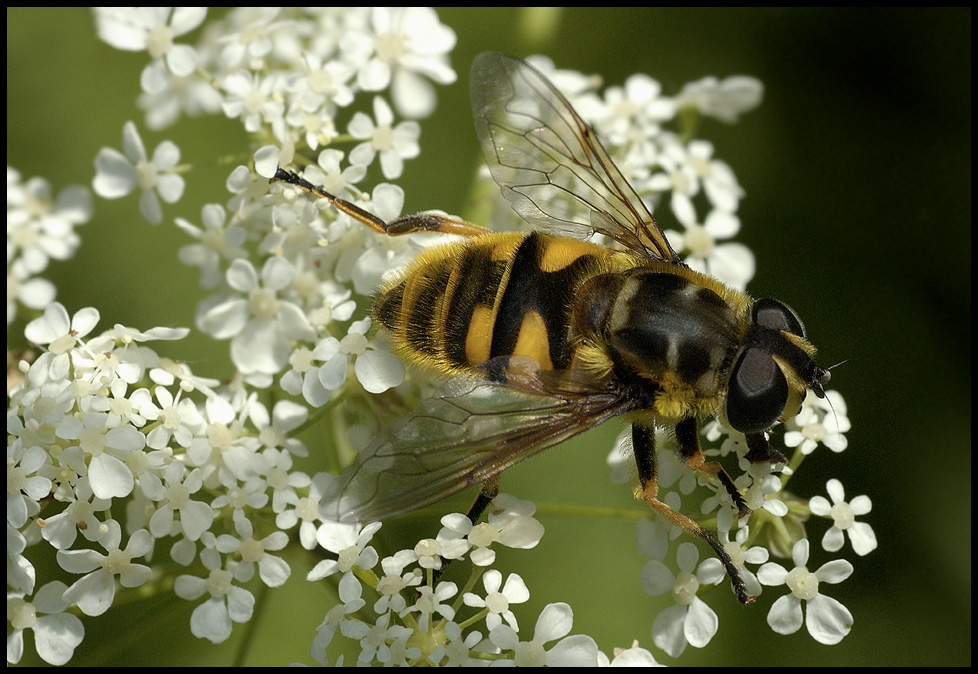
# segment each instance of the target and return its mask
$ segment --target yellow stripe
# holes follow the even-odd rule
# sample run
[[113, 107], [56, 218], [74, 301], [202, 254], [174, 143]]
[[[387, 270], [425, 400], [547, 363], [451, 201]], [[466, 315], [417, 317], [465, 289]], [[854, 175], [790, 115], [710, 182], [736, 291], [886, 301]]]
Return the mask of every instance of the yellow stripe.
[[541, 315], [535, 311], [528, 311], [523, 317], [513, 355], [531, 357], [537, 362], [542, 370], [553, 370], [553, 365], [550, 356], [548, 335], [545, 323]]
[[487, 237], [479, 242], [482, 245], [490, 246], [492, 250], [492, 259], [495, 261], [511, 260], [519, 246], [528, 235], [516, 232], [507, 232], [494, 235]]
[[490, 356], [492, 329], [492, 310], [489, 306], [479, 303], [475, 308], [472, 315], [466, 337], [465, 350], [466, 357], [469, 363], [474, 366], [486, 362]]
[[607, 249], [597, 245], [569, 238], [541, 237], [543, 252], [539, 265], [540, 270], [544, 272], [556, 272], [562, 270], [583, 256], [590, 255], [602, 258], [607, 256]]

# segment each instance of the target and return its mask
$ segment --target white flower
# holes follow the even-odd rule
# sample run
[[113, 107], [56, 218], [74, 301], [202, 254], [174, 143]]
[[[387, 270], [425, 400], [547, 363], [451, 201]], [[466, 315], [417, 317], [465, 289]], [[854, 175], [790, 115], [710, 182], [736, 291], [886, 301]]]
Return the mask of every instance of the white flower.
[[222, 105], [226, 116], [232, 119], [241, 118], [246, 131], [253, 133], [258, 132], [264, 124], [268, 124], [277, 138], [283, 141], [286, 137], [285, 109], [280, 97], [281, 80], [274, 76], [261, 77], [249, 71], [240, 71], [229, 75], [221, 80], [221, 88], [228, 93]]
[[134, 406], [147, 420], [160, 422], [147, 434], [147, 446], [156, 449], [164, 449], [173, 439], [182, 447], [189, 447], [193, 440], [203, 428], [203, 420], [196, 406], [191, 399], [182, 397], [182, 390], [178, 390], [176, 398], [166, 387], [156, 386], [153, 391], [157, 401], [152, 400], [147, 389], [139, 389], [130, 397]]
[[15, 273], [14, 265], [9, 265], [7, 279], [7, 323], [8, 327], [17, 317], [17, 302], [31, 309], [38, 310], [42, 309], [54, 301], [57, 291], [53, 283], [43, 278], [32, 278], [29, 273]]
[[233, 622], [243, 623], [249, 621], [253, 612], [255, 601], [254, 595], [246, 589], [234, 585], [234, 576], [231, 571], [221, 568], [221, 556], [214, 550], [207, 550], [200, 556], [204, 565], [209, 571], [207, 578], [200, 578], [188, 575], [177, 576], [173, 590], [177, 596], [187, 600], [196, 600], [206, 593], [210, 595], [208, 599], [194, 609], [190, 622], [191, 631], [197, 638], [206, 638], [215, 643], [221, 643], [229, 638]]
[[394, 116], [390, 107], [381, 97], [375, 97], [373, 106], [376, 123], [363, 113], [355, 113], [349, 125], [349, 133], [358, 139], [367, 141], [356, 146], [350, 153], [350, 162], [356, 165], [369, 166], [379, 153], [383, 176], [389, 180], [399, 178], [403, 171], [403, 160], [417, 157], [421, 151], [417, 140], [420, 135], [420, 127], [417, 122], [407, 121], [393, 126]]
[[223, 260], [231, 260], [247, 257], [247, 252], [242, 246], [245, 242], [247, 233], [244, 228], [227, 221], [227, 214], [224, 208], [218, 204], [207, 204], [202, 209], [201, 215], [202, 229], [182, 218], [176, 218], [175, 222], [178, 227], [199, 242], [183, 246], [178, 253], [179, 258], [185, 265], [200, 267], [200, 285], [204, 288], [213, 288], [220, 282], [222, 275], [220, 265]]
[[57, 666], [66, 664], [72, 657], [75, 649], [84, 638], [84, 626], [79, 618], [67, 612], [70, 602], [63, 597], [67, 588], [61, 581], [52, 581], [40, 588], [32, 601], [28, 601], [20, 595], [7, 593], [7, 617], [10, 630], [7, 636], [7, 663], [18, 664], [23, 654], [23, 631], [33, 630], [35, 648], [39, 656], [47, 663]]
[[[287, 451], [271, 448], [266, 448], [262, 453], [262, 458], [267, 462], [267, 471], [264, 476], [267, 484], [272, 493], [272, 512], [281, 515], [292, 505], [298, 503], [300, 497], [296, 490], [308, 488], [311, 479], [303, 471], [293, 470], [293, 456]], [[289, 522], [291, 518], [283, 518], [282, 522]]]
[[610, 144], [628, 147], [634, 144], [641, 144], [659, 134], [659, 124], [675, 117], [676, 108], [674, 101], [662, 96], [661, 86], [657, 81], [645, 74], [634, 74], [627, 79], [623, 87], [608, 87], [604, 93], [604, 99], [600, 106], [595, 106], [594, 114], [587, 115], [589, 119], [594, 119], [594, 125], [602, 137], [606, 137]]
[[132, 491], [134, 484], [133, 470], [129, 463], [129, 452], [141, 452], [145, 446], [146, 437], [130, 424], [122, 425], [111, 428], [107, 427], [108, 414], [91, 412], [84, 414], [81, 419], [66, 416], [57, 427], [56, 434], [60, 438], [77, 442], [64, 450], [66, 455], [79, 455], [88, 460], [87, 475], [93, 492], [98, 498], [108, 499], [128, 496]]
[[733, 213], [717, 209], [711, 211], [702, 224], [698, 223], [696, 212], [690, 199], [684, 194], [674, 192], [672, 200], [672, 210], [685, 229], [681, 235], [671, 231], [670, 242], [678, 251], [687, 250], [684, 260], [693, 270], [711, 275], [736, 288], [743, 289], [753, 277], [755, 270], [754, 256], [746, 246], [738, 243], [718, 243], [718, 240], [734, 236], [740, 230], [740, 221]]
[[59, 550], [57, 554], [58, 563], [66, 572], [86, 574], [63, 593], [64, 599], [77, 604], [80, 610], [87, 615], [94, 616], [102, 615], [112, 605], [115, 595], [117, 577], [120, 584], [128, 588], [138, 587], [147, 581], [151, 572], [150, 567], [132, 562], [133, 558], [144, 557], [153, 549], [153, 538], [147, 530], [141, 529], [133, 533], [125, 549], [120, 549], [122, 535], [119, 523], [113, 519], [105, 522], [106, 532], [99, 542], [109, 554], [103, 555], [94, 550]]
[[856, 516], [868, 514], [872, 508], [870, 497], [863, 495], [857, 496], [849, 502], [845, 502], [845, 493], [842, 483], [836, 479], [830, 479], [827, 484], [827, 490], [832, 500], [831, 504], [823, 496], [814, 496], [808, 504], [813, 514], [834, 519], [834, 525], [823, 535], [822, 546], [826, 551], [835, 552], [842, 548], [844, 541], [844, 532], [848, 533], [854, 551], [862, 557], [877, 548], [877, 539], [871, 526], [867, 523], [854, 521]]
[[377, 342], [366, 337], [372, 319], [367, 318], [352, 323], [346, 336], [341, 341], [331, 336], [324, 339], [317, 345], [312, 354], [313, 359], [324, 362], [317, 372], [320, 384], [328, 391], [336, 390], [346, 382], [350, 358], [354, 360], [354, 373], [364, 389], [371, 393], [381, 393], [403, 382], [406, 372], [404, 365], [397, 356], [381, 348]]
[[461, 559], [470, 547], [468, 541], [463, 538], [452, 538], [440, 536], [435, 539], [421, 539], [414, 547], [412, 551], [419, 565], [425, 569], [442, 569], [442, 559], [448, 560]]
[[233, 517], [235, 529], [240, 539], [225, 533], [216, 538], [216, 549], [225, 555], [235, 553], [240, 555], [241, 560], [234, 573], [236, 579], [245, 582], [252, 577], [256, 564], [261, 580], [269, 587], [278, 587], [285, 583], [291, 572], [288, 563], [281, 558], [267, 552], [282, 550], [288, 544], [288, 535], [281, 531], [274, 531], [264, 538], [256, 539], [251, 521], [240, 510], [235, 510]]
[[7, 551], [7, 579], [8, 589], [12, 594], [21, 595], [33, 592], [36, 584], [36, 571], [30, 560], [23, 554], [27, 546], [27, 539], [23, 534], [8, 523], [6, 529]]
[[593, 93], [602, 83], [601, 75], [586, 75], [575, 70], [563, 69], [557, 69], [551, 58], [538, 54], [531, 54], [524, 59], [531, 65], [545, 75], [550, 82], [570, 100], [576, 105], [576, 101]]
[[510, 494], [500, 493], [492, 500], [486, 522], [498, 531], [497, 540], [504, 546], [519, 549], [532, 549], [539, 543], [544, 533], [544, 529], [541, 523], [533, 517], [536, 508], [534, 502], [521, 500]]
[[240, 422], [238, 405], [242, 404], [217, 395], [208, 396], [204, 405], [202, 429], [196, 434], [187, 448], [186, 459], [189, 465], [203, 467], [205, 486], [216, 487], [218, 483], [226, 489], [212, 503], [212, 507], [219, 508], [230, 505], [237, 509], [246, 507], [261, 508], [267, 504], [268, 497], [264, 492], [265, 482], [257, 477], [262, 471], [258, 439], [244, 432]]
[[349, 620], [348, 616], [358, 611], [365, 606], [365, 602], [362, 598], [362, 586], [355, 576], [351, 574], [344, 574], [339, 581], [337, 589], [339, 598], [341, 603], [334, 605], [327, 613], [323, 621], [317, 629], [317, 633], [312, 646], [314, 658], [318, 659], [317, 651], [324, 652], [338, 629]]
[[[584, 635], [565, 636], [572, 630], [573, 612], [567, 603], [553, 603], [545, 606], [536, 623], [532, 640], [524, 642], [519, 640], [517, 632], [507, 624], [500, 624], [490, 631], [489, 638], [493, 645], [503, 650], [514, 651], [512, 660], [496, 661], [504, 663], [511, 662], [516, 666], [533, 667], [593, 667], [598, 665], [598, 652], [597, 645], [591, 637]], [[554, 640], [560, 640], [548, 650], [544, 645]]]
[[[153, 500], [159, 502], [155, 511], [149, 521], [149, 530], [157, 539], [172, 535], [174, 522], [178, 523], [177, 531], [182, 533], [190, 541], [198, 541], [202, 534], [210, 528], [216, 514], [210, 504], [200, 500], [195, 500], [190, 497], [202, 489], [202, 471], [198, 468], [188, 471], [182, 463], [174, 462], [159, 471], [165, 483], [158, 494], [146, 494]], [[179, 520], [175, 520], [174, 514], [179, 515]]]
[[761, 594], [762, 588], [754, 572], [747, 567], [747, 563], [759, 565], [769, 561], [769, 551], [761, 546], [755, 546], [745, 549], [744, 545], [749, 537], [749, 529], [748, 525], [742, 525], [737, 531], [734, 540], [729, 540], [730, 529], [721, 529], [719, 540], [724, 549], [730, 557], [734, 567], [738, 569], [746, 587], [747, 591], [750, 595], [756, 596]]
[[365, 177], [368, 167], [364, 164], [353, 163], [345, 169], [341, 168], [342, 153], [336, 150], [328, 149], [320, 152], [317, 161], [317, 165], [310, 165], [303, 171], [303, 177], [312, 184], [321, 187], [327, 192], [333, 195], [342, 197], [348, 193], [354, 193], [353, 186]]
[[231, 349], [232, 360], [242, 373], [276, 374], [287, 363], [295, 340], [313, 342], [317, 336], [301, 307], [283, 296], [295, 280], [295, 266], [283, 257], [272, 256], [265, 261], [260, 274], [248, 260], [238, 258], [232, 262], [226, 274], [228, 285], [243, 296], [217, 297], [199, 310], [198, 323], [201, 329], [216, 339], [232, 338]]
[[187, 76], [167, 75], [158, 63], [149, 65], [146, 70], [152, 77], [143, 84], [152, 87], [163, 86], [157, 91], [149, 92], [144, 90], [138, 97], [138, 107], [145, 111], [144, 122], [149, 129], [159, 131], [171, 127], [179, 121], [181, 113], [191, 117], [211, 116], [221, 112], [222, 94], [212, 86], [212, 82], [206, 78], [193, 73]]
[[[404, 647], [408, 638], [413, 635], [414, 631], [401, 625], [390, 625], [391, 614], [387, 613], [379, 617], [375, 624], [369, 625], [363, 621], [349, 619], [342, 622], [340, 626], [341, 632], [344, 637], [359, 641], [361, 651], [358, 657], [358, 663], [368, 664], [374, 659], [382, 663], [391, 663], [394, 659], [392, 650], [396, 649], [399, 656], [406, 655]], [[398, 661], [392, 664], [402, 664]], [[394, 646], [395, 642], [399, 645]]]
[[[640, 518], [636, 524], [636, 534], [638, 551], [649, 559], [660, 561], [664, 560], [669, 551], [672, 541], [682, 535], [682, 530], [676, 526], [666, 517], [656, 514], [655, 516]], [[660, 495], [661, 501], [677, 512], [681, 512], [682, 508], [681, 496], [676, 491], [670, 491]]]
[[[412, 261], [425, 245], [436, 245], [446, 239], [440, 236], [411, 235], [394, 237], [371, 233], [358, 222], [352, 225], [359, 234], [360, 246], [345, 253], [337, 263], [336, 276], [339, 280], [352, 280], [356, 293], [368, 296], [374, 295], [387, 272]], [[399, 187], [386, 182], [375, 187], [369, 200], [357, 200], [356, 204], [388, 223], [397, 219], [404, 204], [404, 191]], [[350, 222], [349, 216], [342, 215], [332, 229], [340, 229], [340, 236], [350, 236], [345, 224]]]
[[297, 437], [292, 437], [293, 431], [308, 420], [309, 413], [306, 407], [287, 400], [279, 400], [273, 407], [270, 416], [266, 406], [254, 400], [249, 406], [248, 414], [251, 421], [259, 432], [259, 441], [267, 448], [283, 448], [293, 455], [303, 457], [308, 455], [308, 451], [304, 444]]
[[49, 381], [45, 378], [35, 387], [29, 369], [27, 383], [29, 387], [19, 390], [14, 396], [17, 407], [13, 405], [8, 409], [7, 430], [9, 438], [16, 438], [26, 447], [39, 446], [46, 448], [57, 442], [54, 430], [59, 423], [74, 410], [77, 399], [77, 390], [67, 381]]
[[510, 609], [510, 604], [523, 603], [529, 599], [529, 592], [522, 578], [517, 574], [509, 574], [503, 587], [502, 582], [502, 574], [494, 568], [484, 573], [483, 580], [486, 592], [485, 599], [473, 593], [465, 593], [462, 600], [467, 606], [486, 609], [489, 613], [486, 617], [486, 625], [490, 630], [499, 625], [505, 620], [515, 631], [519, 629], [516, 617]]
[[7, 445], [7, 490], [6, 507], [7, 523], [14, 528], [24, 527], [30, 517], [37, 515], [40, 510], [40, 500], [51, 494], [52, 480], [41, 472], [50, 474], [51, 457], [42, 447], [35, 445], [26, 448], [21, 439], [17, 439]]
[[185, 7], [179, 8], [159, 7], [119, 8], [95, 8], [95, 15], [98, 34], [101, 39], [117, 49], [129, 51], [147, 51], [153, 61], [146, 66], [140, 79], [144, 92], [157, 93], [165, 87], [168, 79], [167, 69], [175, 76], [186, 77], [192, 73], [197, 63], [197, 53], [191, 46], [174, 44], [174, 39], [194, 30], [205, 20], [207, 10], [203, 7]]
[[784, 442], [787, 447], [798, 447], [803, 454], [809, 455], [820, 443], [838, 454], [847, 448], [847, 439], [844, 434], [850, 430], [851, 424], [846, 414], [847, 406], [842, 396], [836, 390], [825, 391], [825, 399], [810, 395], [806, 397], [802, 404], [802, 410], [785, 424]]
[[[280, 384], [285, 391], [296, 396], [301, 395], [310, 406], [320, 407], [330, 400], [332, 391], [324, 387], [319, 378], [319, 368], [315, 352], [311, 349], [300, 345], [295, 348], [289, 358], [290, 369], [281, 377]], [[323, 297], [321, 305], [308, 312], [310, 321], [320, 332], [328, 332], [333, 321], [347, 321], [356, 309], [356, 302], [350, 299], [353, 291], [329, 280], [319, 286]]]
[[[349, 85], [349, 81], [355, 74], [355, 68], [350, 64], [339, 59], [326, 59], [320, 54], [310, 52], [302, 55], [300, 66], [301, 70], [290, 82], [294, 92], [303, 109], [310, 111], [317, 109], [329, 110], [329, 103], [341, 107], [349, 106], [354, 100], [353, 91]], [[311, 143], [312, 150], [317, 147]]]
[[277, 7], [246, 6], [237, 8], [229, 16], [230, 21], [225, 27], [218, 41], [222, 48], [219, 58], [219, 63], [222, 69], [232, 69], [246, 65], [261, 63], [266, 59], [271, 57], [275, 48], [275, 38], [277, 29], [284, 28], [291, 33], [297, 28], [285, 20], [278, 19], [283, 8]]
[[455, 583], [449, 582], [440, 582], [434, 589], [427, 585], [418, 588], [418, 595], [414, 604], [401, 611], [400, 618], [415, 612], [421, 613], [418, 621], [420, 632], [429, 632], [430, 618], [436, 614], [448, 620], [453, 619], [456, 610], [445, 602], [456, 595], [458, 589]]
[[[50, 184], [44, 178], [33, 178], [21, 184], [19, 173], [8, 167], [7, 202], [7, 247], [8, 279], [25, 286], [18, 292], [24, 292], [23, 302], [32, 308], [43, 308], [44, 304], [35, 307], [37, 296], [27, 292], [30, 285], [28, 277], [46, 270], [50, 259], [65, 260], [72, 257], [80, 244], [80, 238], [73, 228], [88, 221], [92, 214], [91, 194], [88, 189], [75, 185], [62, 189], [55, 200], [52, 196]], [[8, 298], [19, 294], [8, 287]]]
[[409, 117], [425, 117], [433, 111], [435, 104], [434, 89], [425, 77], [439, 84], [452, 84], [456, 79], [456, 74], [448, 63], [447, 54], [455, 46], [456, 36], [452, 29], [440, 23], [435, 11], [428, 7], [415, 7], [401, 8], [375, 7], [370, 10], [369, 25], [358, 31], [349, 31], [340, 39], [340, 47], [350, 60], [359, 63], [356, 85], [367, 91], [379, 91], [391, 86], [394, 103], [400, 113]]
[[336, 560], [329, 559], [318, 563], [307, 575], [307, 580], [314, 581], [327, 577], [337, 572], [348, 573], [355, 566], [365, 569], [372, 569], [378, 561], [378, 556], [374, 548], [368, 545], [371, 538], [382, 527], [380, 522], [370, 523], [362, 527], [352, 523], [341, 523], [326, 521], [317, 530], [317, 540], [322, 547], [338, 556]]
[[768, 562], [758, 570], [758, 579], [762, 584], [770, 586], [787, 585], [791, 593], [776, 600], [768, 615], [768, 622], [774, 631], [780, 634], [792, 634], [801, 628], [803, 618], [802, 601], [807, 604], [805, 623], [809, 632], [816, 641], [829, 645], [838, 643], [850, 632], [853, 622], [853, 617], [846, 607], [836, 600], [819, 593], [819, 587], [822, 582], [831, 584], [840, 583], [853, 573], [853, 566], [847, 560], [836, 560], [827, 563], [814, 572], [808, 571], [809, 543], [805, 538], [795, 543], [791, 553], [796, 567], [790, 571], [775, 563]]
[[[70, 318], [63, 304], [56, 302], [45, 308], [44, 315], [27, 324], [24, 332], [26, 339], [38, 345], [47, 345], [48, 351], [58, 356], [63, 356], [94, 329], [100, 318], [99, 312], [92, 307], [83, 308]], [[60, 376], [55, 375], [57, 379], [64, 379], [67, 373], [68, 361], [65, 357], [63, 366], [66, 371]]]
[[285, 118], [292, 136], [303, 139], [310, 150], [315, 150], [323, 146], [328, 146], [340, 135], [336, 128], [334, 115], [336, 111], [331, 107], [317, 107], [315, 100], [308, 102], [309, 109], [303, 106], [304, 101], [298, 100], [292, 102], [286, 113]]
[[96, 175], [93, 181], [93, 188], [96, 194], [107, 199], [116, 199], [127, 195], [137, 187], [142, 190], [140, 198], [140, 212], [150, 224], [159, 224], [163, 217], [159, 198], [168, 203], [174, 203], [181, 198], [185, 186], [184, 179], [171, 171], [180, 160], [180, 149], [170, 141], [164, 141], [155, 149], [151, 162], [134, 123], [126, 122], [123, 131], [123, 154], [111, 148], [102, 148], [95, 159]]
[[430, 662], [438, 664], [443, 667], [475, 666], [482, 664], [470, 658], [470, 651], [482, 641], [482, 634], [478, 631], [474, 630], [463, 636], [460, 625], [455, 622], [447, 621], [442, 624], [446, 640], [444, 644], [436, 647], [428, 658]]
[[711, 116], [728, 123], [736, 122], [740, 114], [750, 111], [761, 103], [764, 89], [762, 82], [750, 76], [732, 76], [720, 81], [716, 77], [710, 76], [694, 82], [687, 83], [677, 97], [677, 102], [680, 107], [696, 107], [703, 115]]
[[678, 657], [685, 649], [687, 644], [699, 648], [706, 647], [718, 630], [718, 618], [715, 612], [698, 597], [697, 592], [700, 584], [716, 584], [724, 577], [722, 565], [705, 563], [696, 571], [699, 552], [694, 544], [685, 541], [679, 547], [676, 557], [680, 572], [677, 576], [659, 560], [649, 560], [643, 569], [641, 578], [644, 589], [653, 597], [671, 592], [676, 604], [660, 612], [652, 626], [653, 642], [672, 657]]
[[398, 614], [406, 608], [405, 595], [400, 591], [419, 585], [422, 581], [423, 574], [416, 568], [404, 574], [404, 568], [418, 559], [412, 550], [401, 550], [393, 555], [381, 560], [381, 566], [384, 573], [378, 581], [376, 589], [381, 596], [373, 606], [373, 611], [379, 615], [390, 610]]
[[731, 168], [724, 162], [713, 158], [714, 148], [713, 144], [707, 141], [691, 140], [686, 148], [685, 162], [693, 169], [698, 179], [702, 184], [707, 197], [713, 207], [725, 212], [732, 213], [736, 211], [744, 194]]
[[755, 511], [763, 508], [775, 517], [784, 517], [789, 511], [787, 504], [779, 497], [782, 487], [780, 476], [772, 472], [771, 464], [763, 462], [759, 463], [752, 463], [743, 459], [745, 472], [735, 483], [740, 486], [749, 479], [751, 484], [743, 492], [743, 497], [749, 508]]
[[194, 374], [188, 365], [168, 359], [158, 359], [150, 368], [147, 374], [150, 380], [158, 385], [169, 386], [177, 385], [184, 391], [190, 393], [196, 391], [201, 392], [208, 396], [217, 397], [215, 390], [221, 382], [219, 380]]
[[96, 515], [109, 509], [112, 502], [108, 499], [98, 499], [93, 496], [86, 481], [80, 479], [74, 494], [61, 494], [59, 500], [73, 499], [63, 511], [44, 520], [45, 524], [41, 531], [42, 537], [58, 550], [67, 550], [73, 545], [80, 532], [88, 541], [96, 541], [104, 534], [103, 525]]
[[334, 477], [327, 473], [318, 473], [308, 480], [306, 495], [298, 497], [292, 508], [287, 508], [277, 514], [275, 521], [278, 528], [284, 531], [290, 529], [299, 524], [299, 539], [302, 547], [308, 550], [314, 549], [317, 544], [317, 529], [321, 518], [320, 509], [320, 501], [327, 488], [329, 481]]
[[536, 508], [529, 502], [522, 502], [503, 494], [495, 496], [486, 522], [473, 524], [467, 516], [457, 513], [444, 516], [441, 521], [444, 527], [438, 534], [439, 541], [448, 541], [454, 539], [465, 539], [468, 546], [474, 548], [469, 555], [470, 560], [477, 566], [489, 566], [495, 561], [495, 552], [489, 547], [495, 543], [514, 548], [527, 549], [535, 547], [544, 533], [543, 525], [532, 516]]

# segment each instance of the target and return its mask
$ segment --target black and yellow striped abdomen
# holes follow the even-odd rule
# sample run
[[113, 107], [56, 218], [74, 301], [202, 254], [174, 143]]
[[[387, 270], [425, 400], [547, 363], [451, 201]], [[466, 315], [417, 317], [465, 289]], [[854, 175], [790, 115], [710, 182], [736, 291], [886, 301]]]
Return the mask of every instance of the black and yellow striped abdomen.
[[568, 238], [535, 233], [499, 233], [476, 237], [426, 251], [380, 290], [375, 306], [375, 316], [392, 335], [396, 348], [411, 360], [447, 374], [466, 371], [498, 356], [515, 355], [532, 357], [546, 370], [568, 368], [573, 357], [573, 337], [570, 333], [574, 299], [581, 284], [603, 270], [613, 253], [608, 248]]

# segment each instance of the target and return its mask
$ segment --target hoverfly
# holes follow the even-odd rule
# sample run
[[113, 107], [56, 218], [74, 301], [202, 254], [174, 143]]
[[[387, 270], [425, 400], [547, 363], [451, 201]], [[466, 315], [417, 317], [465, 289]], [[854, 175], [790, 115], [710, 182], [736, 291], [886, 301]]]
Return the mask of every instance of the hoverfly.
[[[461, 235], [462, 241], [431, 248], [385, 283], [376, 298], [374, 313], [406, 360], [449, 377], [449, 382], [415, 411], [372, 440], [323, 499], [324, 516], [339, 521], [379, 521], [426, 506], [475, 484], [482, 487], [468, 515], [474, 523], [498, 491], [499, 476], [505, 469], [615, 416], [629, 420], [640, 485], [636, 495], [682, 530], [707, 542], [723, 563], [741, 603], [753, 601], [733, 561], [709, 530], [658, 499], [655, 427], [673, 429], [680, 457], [688, 467], [721, 482], [743, 517], [751, 511], [721, 464], [705, 460], [698, 438], [698, 418], [710, 416], [745, 434], [750, 462], [784, 462], [784, 457], [767, 443], [765, 431], [796, 414], [809, 387], [821, 397], [830, 373], [818, 367], [800, 319], [785, 305], [773, 299], [754, 299], [684, 265], [641, 199], [613, 163], [591, 129], [543, 74], [522, 60], [487, 52], [473, 63], [470, 88], [476, 128], [492, 176], [517, 214], [541, 231], [499, 233], [437, 213], [419, 213], [388, 223], [280, 168], [274, 179], [308, 190], [374, 230], [391, 235], [432, 230]], [[614, 248], [584, 240], [597, 232], [613, 239]]]

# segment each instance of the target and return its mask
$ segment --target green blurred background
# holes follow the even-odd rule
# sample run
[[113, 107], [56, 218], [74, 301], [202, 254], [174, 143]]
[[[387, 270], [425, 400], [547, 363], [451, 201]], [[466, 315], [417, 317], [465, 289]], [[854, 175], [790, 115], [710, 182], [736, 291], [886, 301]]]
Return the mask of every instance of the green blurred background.
[[[801, 495], [823, 494], [827, 478], [842, 478], [848, 495], [869, 494], [879, 549], [864, 559], [843, 550], [856, 568], [850, 581], [822, 589], [845, 604], [856, 617], [852, 633], [837, 647], [820, 646], [803, 631], [786, 638], [772, 633], [764, 621], [771, 595], [746, 609], [724, 598], [709, 601], [720, 616], [720, 631], [710, 645], [672, 660], [651, 646], [650, 625], [662, 603], [642, 593], [632, 522], [547, 514], [547, 502], [638, 508], [627, 487], [608, 484], [605, 456], [618, 427], [604, 429], [509, 471], [503, 489], [540, 503], [547, 536], [532, 553], [500, 554], [503, 572], [518, 570], [531, 589], [531, 600], [517, 611], [527, 638], [543, 604], [568, 600], [576, 610], [574, 631], [592, 635], [606, 653], [636, 639], [664, 662], [691, 665], [971, 665], [971, 487], [970, 434], [971, 10], [709, 10], [705, 9], [571, 9], [541, 15], [545, 28], [527, 31], [529, 12], [512, 9], [440, 9], [439, 16], [460, 38], [451, 59], [460, 81], [438, 90], [439, 109], [422, 124], [422, 155], [404, 170], [405, 212], [436, 208], [462, 213], [478, 149], [470, 120], [466, 73], [475, 54], [487, 50], [548, 54], [561, 67], [602, 74], [607, 84], [619, 84], [638, 71], [657, 77], [668, 94], [705, 75], [752, 74], [766, 84], [764, 104], [733, 127], [708, 121], [700, 133], [733, 168], [748, 196], [741, 204], [742, 236], [759, 263], [751, 293], [787, 300], [802, 316], [825, 365], [848, 359], [834, 374], [832, 385], [846, 397], [853, 426], [845, 454], [819, 449], [791, 485]], [[134, 105], [145, 56], [115, 51], [95, 38], [90, 12], [82, 9], [7, 9], [7, 161], [25, 177], [44, 176], [56, 192], [71, 183], [91, 184], [94, 157], [102, 146], [120, 148], [123, 122], [136, 120], [149, 152], [163, 139], [173, 139], [196, 170], [182, 202], [164, 208], [165, 223], [156, 229], [139, 220], [135, 197], [110, 202], [97, 199], [95, 219], [78, 230], [84, 242], [75, 260], [52, 264], [47, 273], [71, 313], [86, 304], [100, 308], [103, 329], [116, 322], [137, 327], [192, 324], [198, 274], [177, 262], [176, 252], [186, 241], [171, 224], [176, 215], [199, 223], [202, 204], [226, 199], [223, 183], [229, 168], [214, 161], [245, 149], [237, 123], [218, 118], [184, 121], [173, 132], [150, 133]], [[281, 664], [308, 660], [308, 644], [329, 600], [325, 588], [309, 589], [302, 566], [315, 560], [297, 558], [288, 587], [268, 593], [251, 626], [237, 626], [228, 643], [215, 647], [189, 636], [190, 603], [148, 600], [119, 615], [84, 620], [88, 636], [71, 664]], [[227, 373], [226, 344], [215, 346], [195, 332], [189, 339], [160, 349], [215, 377]], [[813, 567], [834, 556], [816, 553]]]

